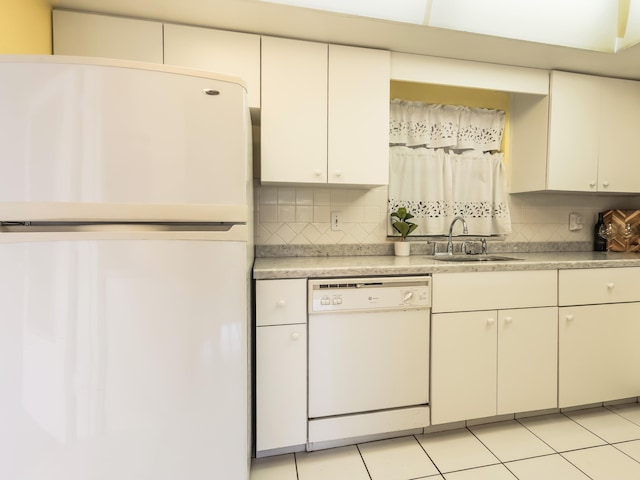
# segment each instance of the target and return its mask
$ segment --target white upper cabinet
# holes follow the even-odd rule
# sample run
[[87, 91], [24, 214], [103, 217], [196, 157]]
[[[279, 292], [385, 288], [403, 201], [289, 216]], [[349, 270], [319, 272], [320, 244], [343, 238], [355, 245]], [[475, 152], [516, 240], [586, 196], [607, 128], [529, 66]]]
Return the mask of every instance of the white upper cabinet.
[[[512, 110], [511, 192], [546, 190], [586, 192], [640, 193], [640, 165], [632, 142], [640, 128], [640, 82], [555, 71], [551, 75], [549, 101], [542, 97], [528, 96], [515, 97]], [[547, 156], [543, 155], [545, 136], [547, 141]], [[548, 123], [548, 131], [543, 129]]]
[[53, 52], [57, 55], [66, 55], [111, 58], [149, 62], [163, 64], [163, 28], [162, 23], [157, 22], [67, 11], [53, 10]]
[[328, 45], [324, 44], [267, 37], [262, 37], [261, 175], [262, 182], [326, 183], [327, 179], [327, 67]]
[[184, 67], [198, 69], [241, 78], [247, 85], [249, 107], [254, 108], [260, 108], [260, 36], [250, 34], [180, 25], [164, 24], [164, 63]]
[[597, 191], [599, 130], [601, 121], [600, 114], [600, 78], [586, 75], [571, 74], [563, 72], [552, 72], [551, 79], [550, 118], [548, 146], [548, 189], [553, 190], [584, 191]]
[[268, 37], [262, 37], [261, 178], [263, 182], [286, 182], [323, 184], [372, 185], [387, 184], [388, 178], [389, 52]]

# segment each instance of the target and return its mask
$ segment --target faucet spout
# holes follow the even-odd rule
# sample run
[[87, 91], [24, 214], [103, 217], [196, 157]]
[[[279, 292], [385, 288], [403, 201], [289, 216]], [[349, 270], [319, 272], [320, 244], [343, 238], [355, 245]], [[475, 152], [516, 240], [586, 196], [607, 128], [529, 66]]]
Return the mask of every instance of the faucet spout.
[[468, 230], [466, 222], [462, 216], [456, 216], [452, 221], [449, 228], [447, 247], [447, 252], [449, 255], [453, 255], [452, 231], [454, 226], [457, 221], [461, 221], [463, 226], [463, 234], [468, 234]]

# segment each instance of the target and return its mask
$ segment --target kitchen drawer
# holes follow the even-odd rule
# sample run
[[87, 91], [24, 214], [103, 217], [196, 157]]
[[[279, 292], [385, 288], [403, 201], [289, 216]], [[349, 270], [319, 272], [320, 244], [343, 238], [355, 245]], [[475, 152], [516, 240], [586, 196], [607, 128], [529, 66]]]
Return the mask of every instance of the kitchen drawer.
[[621, 268], [576, 269], [566, 270], [559, 270], [559, 306], [628, 302], [640, 301], [640, 289], [638, 285], [640, 281], [640, 267], [627, 267]]
[[442, 273], [433, 275], [433, 297], [432, 312], [451, 312], [515, 308], [557, 306], [557, 270], [537, 270], [535, 271], [478, 272], [460, 273]]
[[256, 325], [261, 326], [295, 324], [306, 323], [306, 317], [307, 313], [306, 304], [307, 300], [306, 279], [280, 279], [276, 280], [260, 280], [256, 281]]

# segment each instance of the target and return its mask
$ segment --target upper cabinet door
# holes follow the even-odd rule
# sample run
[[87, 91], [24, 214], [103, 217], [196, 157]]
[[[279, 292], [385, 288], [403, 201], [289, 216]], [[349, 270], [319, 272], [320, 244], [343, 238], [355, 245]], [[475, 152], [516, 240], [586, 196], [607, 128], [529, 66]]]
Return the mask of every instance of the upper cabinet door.
[[158, 22], [65, 11], [53, 10], [53, 52], [57, 55], [66, 55], [111, 58], [140, 61], [163, 64], [163, 47], [162, 43], [163, 33], [162, 24]]
[[241, 78], [247, 85], [249, 106], [253, 108], [260, 108], [260, 36], [258, 35], [171, 24], [164, 24], [164, 63], [184, 67], [198, 69]]
[[329, 50], [328, 167], [328, 183], [363, 184], [388, 184], [390, 53], [385, 51], [333, 45], [329, 45]]
[[624, 192], [633, 193], [640, 192], [640, 163], [634, 143], [640, 129], [640, 82], [634, 81], [609, 78], [602, 78], [602, 108], [600, 134], [598, 185], [598, 191]]
[[267, 37], [262, 37], [261, 175], [262, 182], [327, 183], [327, 66], [328, 48], [327, 44]]
[[548, 189], [553, 190], [580, 191], [597, 191], [599, 138], [601, 121], [600, 106], [601, 79], [598, 77], [554, 71], [551, 75], [550, 118], [548, 153]]

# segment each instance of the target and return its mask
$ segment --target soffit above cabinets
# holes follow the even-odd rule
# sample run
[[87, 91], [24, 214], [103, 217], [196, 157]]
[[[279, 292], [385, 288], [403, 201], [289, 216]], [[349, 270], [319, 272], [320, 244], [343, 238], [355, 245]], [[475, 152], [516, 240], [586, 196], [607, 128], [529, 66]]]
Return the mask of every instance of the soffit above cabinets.
[[640, 80], [640, 46], [636, 45], [614, 54], [497, 37], [434, 27], [361, 17], [340, 13], [332, 13], [256, 0], [160, 0], [139, 0], [135, 2], [128, 0], [49, 0], [52, 7], [149, 19], [172, 23], [179, 23], [277, 36], [390, 50], [394, 51], [499, 64], [562, 70]]

